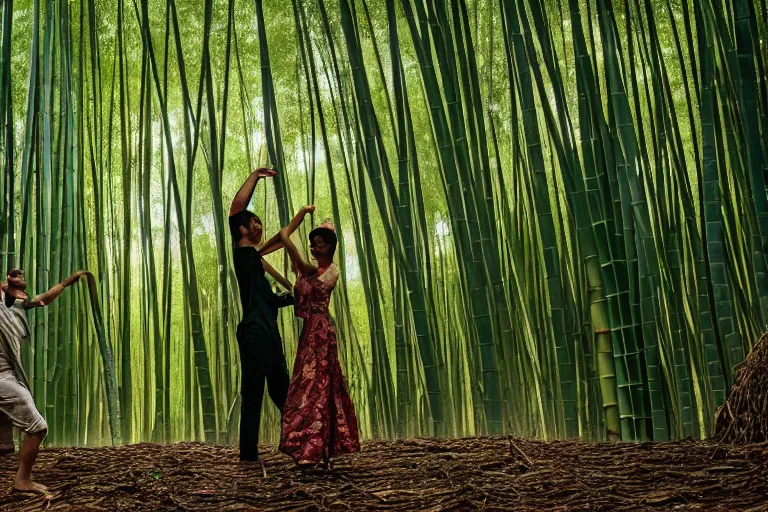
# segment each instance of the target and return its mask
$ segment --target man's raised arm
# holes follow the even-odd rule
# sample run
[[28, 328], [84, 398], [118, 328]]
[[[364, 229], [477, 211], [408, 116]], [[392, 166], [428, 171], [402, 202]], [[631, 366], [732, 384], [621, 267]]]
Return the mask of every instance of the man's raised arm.
[[276, 175], [276, 171], [266, 168], [258, 168], [249, 175], [235, 196], [231, 205], [229, 215], [231, 216], [247, 208], [250, 202], [256, 186], [259, 180], [264, 177], [272, 177]]
[[24, 308], [27, 309], [45, 306], [50, 304], [63, 292], [65, 288], [73, 284], [88, 273], [87, 271], [79, 271], [69, 276], [61, 282], [55, 285], [47, 291], [32, 298], [23, 303]]

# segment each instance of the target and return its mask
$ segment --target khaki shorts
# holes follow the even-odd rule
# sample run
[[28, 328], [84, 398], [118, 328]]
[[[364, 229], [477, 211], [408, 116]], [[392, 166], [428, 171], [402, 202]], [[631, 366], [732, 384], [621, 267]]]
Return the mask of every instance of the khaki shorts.
[[48, 427], [46, 422], [35, 406], [32, 396], [29, 390], [18, 381], [11, 370], [0, 372], [0, 432], [0, 441], [7, 435], [5, 431], [10, 429], [10, 423], [30, 435], [45, 431]]

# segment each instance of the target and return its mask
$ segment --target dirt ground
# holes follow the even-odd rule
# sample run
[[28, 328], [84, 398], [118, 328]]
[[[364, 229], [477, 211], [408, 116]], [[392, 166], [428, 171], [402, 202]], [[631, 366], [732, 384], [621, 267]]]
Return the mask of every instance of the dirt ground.
[[39, 510], [313, 510], [629, 510], [662, 509], [701, 510], [768, 510], [768, 443], [747, 446], [719, 445], [712, 441], [688, 441], [659, 444], [593, 444], [574, 441], [547, 442], [505, 437], [456, 439], [419, 439], [364, 443], [362, 452], [339, 458], [331, 472], [297, 469], [289, 458], [264, 445], [262, 456], [267, 475], [264, 479], [260, 464], [238, 462], [236, 447], [190, 443], [169, 445], [141, 444], [112, 448], [58, 448], [41, 451], [34, 475], [53, 492], [51, 499], [10, 491], [17, 455], [0, 457], [0, 511]]

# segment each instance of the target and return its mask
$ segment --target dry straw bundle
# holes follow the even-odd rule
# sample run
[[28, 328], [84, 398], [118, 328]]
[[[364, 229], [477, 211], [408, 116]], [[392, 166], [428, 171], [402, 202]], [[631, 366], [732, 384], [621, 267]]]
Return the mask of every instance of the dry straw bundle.
[[766, 331], [754, 346], [751, 352], [736, 373], [730, 396], [717, 412], [715, 430], [716, 437], [723, 442], [732, 443], [758, 443], [768, 441], [768, 333]]

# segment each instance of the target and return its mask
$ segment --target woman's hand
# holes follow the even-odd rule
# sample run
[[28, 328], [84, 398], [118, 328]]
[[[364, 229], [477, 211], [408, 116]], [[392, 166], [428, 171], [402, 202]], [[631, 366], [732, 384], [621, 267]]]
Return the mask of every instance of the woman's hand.
[[288, 226], [282, 228], [261, 247], [260, 251], [262, 255], [266, 255], [284, 246], [292, 233], [298, 229], [307, 214], [315, 213], [316, 205], [306, 205], [300, 208]]

